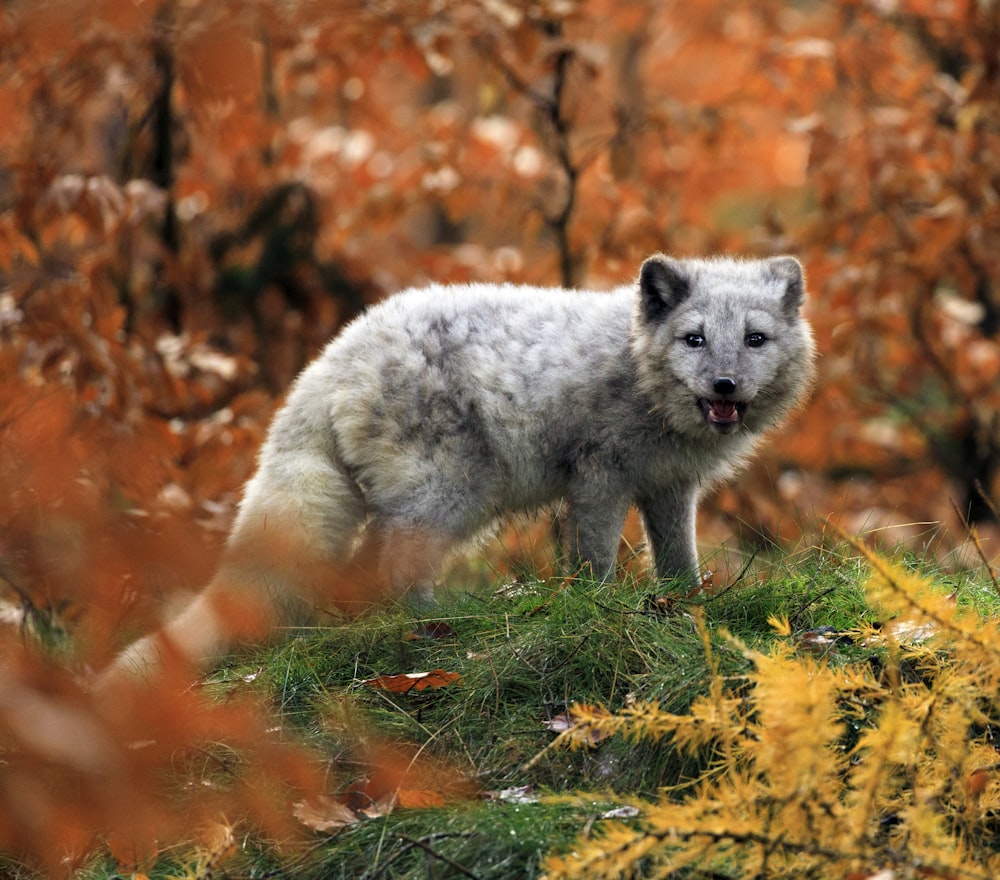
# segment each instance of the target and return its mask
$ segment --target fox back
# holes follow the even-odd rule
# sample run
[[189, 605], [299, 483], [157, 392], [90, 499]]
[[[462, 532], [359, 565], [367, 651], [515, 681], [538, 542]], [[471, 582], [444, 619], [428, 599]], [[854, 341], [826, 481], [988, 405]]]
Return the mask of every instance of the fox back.
[[382, 585], [428, 596], [447, 554], [507, 513], [564, 501], [567, 561], [599, 578], [612, 577], [623, 523], [630, 505], [639, 507], [658, 576], [691, 580], [698, 572], [694, 513], [705, 488], [737, 472], [764, 434], [803, 399], [812, 379], [814, 350], [810, 329], [801, 312], [805, 292], [802, 268], [793, 257], [741, 261], [726, 258], [681, 260], [655, 255], [643, 263], [636, 283], [605, 293], [488, 285], [433, 286], [392, 296], [351, 323], [296, 380], [262, 447], [256, 472], [247, 484], [218, 574], [203, 594], [162, 632], [131, 647], [118, 665], [148, 665], [156, 660], [158, 637], [193, 659], [207, 661], [232, 637], [224, 615], [238, 603], [262, 609], [261, 620], [288, 622], [300, 607], [337, 601], [336, 591], [348, 583], [352, 599], [377, 596]]

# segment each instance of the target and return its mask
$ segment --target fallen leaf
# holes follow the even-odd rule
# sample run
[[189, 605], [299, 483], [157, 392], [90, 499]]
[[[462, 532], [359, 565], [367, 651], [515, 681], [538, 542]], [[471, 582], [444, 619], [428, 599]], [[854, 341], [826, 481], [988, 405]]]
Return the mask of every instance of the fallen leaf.
[[635, 818], [640, 814], [640, 810], [636, 807], [631, 805], [624, 805], [619, 807], [609, 810], [602, 814], [601, 818], [606, 819], [620, 819]]
[[373, 801], [370, 805], [360, 810], [359, 813], [366, 818], [372, 819], [383, 817], [391, 813], [398, 803], [397, 792], [391, 792], [384, 795], [377, 800]]
[[968, 795], [974, 798], [978, 797], [986, 788], [989, 783], [991, 774], [987, 769], [980, 768], [971, 772], [967, 777], [965, 783], [965, 788]]
[[430, 790], [414, 790], [402, 789], [397, 792], [397, 803], [399, 807], [404, 808], [419, 809], [445, 806], [446, 800], [440, 793]]
[[[581, 723], [579, 714], [572, 707], [565, 712], [554, 716], [550, 719], [541, 723], [554, 733], [561, 734], [579, 726]], [[579, 739], [580, 743], [586, 740], [585, 744], [591, 747], [595, 747], [604, 740], [609, 738], [610, 734], [588, 728], [584, 738]], [[590, 707], [590, 713], [600, 715], [611, 715], [606, 711]]]
[[488, 800], [496, 800], [507, 803], [522, 804], [533, 804], [539, 802], [539, 796], [533, 793], [533, 787], [529, 785], [508, 788], [495, 792], [489, 792], [486, 796]]
[[442, 621], [429, 621], [418, 623], [403, 639], [407, 641], [430, 640], [448, 639], [457, 637], [455, 631], [446, 623]]
[[926, 621], [916, 621], [906, 618], [901, 618], [889, 622], [882, 626], [876, 634], [866, 637], [861, 644], [866, 647], [880, 647], [889, 643], [920, 644], [932, 638], [938, 631], [937, 623]]
[[813, 653], [825, 654], [836, 646], [838, 635], [833, 627], [825, 626], [803, 632], [796, 637], [796, 642], [803, 648]]
[[[908, 617], [902, 617], [887, 622], [880, 629], [879, 633], [863, 640], [862, 644], [867, 647], [874, 647], [883, 645], [890, 641], [895, 643], [920, 644], [927, 641], [937, 635], [940, 630], [939, 624], [924, 618], [915, 619]], [[953, 609], [957, 603], [957, 592], [952, 592], [945, 600]]]
[[292, 811], [295, 818], [312, 830], [325, 833], [339, 830], [350, 825], [357, 824], [360, 820], [358, 815], [338, 800], [324, 795], [320, 795], [311, 801], [301, 801], [295, 804]]
[[377, 689], [382, 689], [395, 693], [408, 693], [412, 691], [420, 691], [430, 688], [439, 688], [449, 686], [460, 678], [460, 674], [440, 669], [424, 672], [377, 676], [362, 683]]

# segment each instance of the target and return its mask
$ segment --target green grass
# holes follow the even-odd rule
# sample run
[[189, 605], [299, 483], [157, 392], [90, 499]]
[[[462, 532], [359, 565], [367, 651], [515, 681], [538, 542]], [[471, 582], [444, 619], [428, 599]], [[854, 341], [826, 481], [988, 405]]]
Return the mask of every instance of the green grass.
[[[434, 809], [400, 809], [329, 835], [317, 834], [307, 848], [280, 855], [242, 828], [237, 851], [216, 876], [301, 878], [536, 877], [544, 854], [566, 848], [586, 829], [598, 826], [614, 795], [647, 797], [690, 780], [701, 768], [696, 758], [679, 755], [670, 745], [609, 740], [590, 750], [547, 749], [554, 736], [544, 724], [576, 702], [600, 703], [615, 711], [634, 699], [659, 701], [666, 710], [681, 713], [709, 686], [705, 647], [696, 619], [704, 615], [718, 668], [738, 689], [748, 662], [724, 631], [758, 648], [774, 638], [768, 617], [788, 617], [794, 634], [825, 626], [842, 633], [880, 620], [864, 601], [863, 583], [868, 569], [854, 557], [813, 549], [778, 564], [760, 566], [720, 596], [657, 603], [666, 590], [654, 580], [628, 580], [614, 584], [531, 582], [512, 589], [443, 592], [432, 608], [395, 607], [331, 627], [297, 631], [279, 645], [234, 656], [209, 677], [209, 689], [219, 695], [250, 690], [266, 697], [289, 732], [329, 758], [331, 794], [341, 791], [363, 770], [357, 762], [374, 735], [410, 745], [425, 757], [444, 762], [473, 781], [478, 794]], [[434, 669], [460, 673], [461, 679], [450, 687], [395, 695], [363, 684], [373, 676]], [[985, 575], [940, 576], [943, 590], [958, 589], [960, 600], [993, 614], [999, 602]], [[192, 875], [193, 857], [164, 858], [148, 873], [151, 878]], [[540, 801], [513, 804], [485, 794], [527, 785]], [[847, 643], [833, 648], [832, 662], [873, 653], [873, 649]], [[415, 628], [441, 623], [451, 628], [442, 638], [411, 639]], [[81, 877], [112, 877], [110, 861], [98, 858]], [[558, 797], [579, 792], [598, 792], [586, 798]]]

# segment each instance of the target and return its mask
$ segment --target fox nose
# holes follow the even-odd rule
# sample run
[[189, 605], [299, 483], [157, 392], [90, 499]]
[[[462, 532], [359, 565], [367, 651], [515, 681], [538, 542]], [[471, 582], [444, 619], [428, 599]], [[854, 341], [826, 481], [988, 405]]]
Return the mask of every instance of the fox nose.
[[730, 395], [736, 392], [737, 384], [733, 378], [725, 376], [714, 379], [713, 390], [716, 394], [723, 395]]

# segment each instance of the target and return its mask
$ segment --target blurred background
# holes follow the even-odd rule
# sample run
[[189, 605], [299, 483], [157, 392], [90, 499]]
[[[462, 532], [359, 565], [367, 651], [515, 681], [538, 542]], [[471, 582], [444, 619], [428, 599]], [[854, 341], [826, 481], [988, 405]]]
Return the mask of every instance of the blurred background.
[[[424, 282], [484, 280], [606, 288], [630, 282], [648, 254], [796, 254], [808, 268], [811, 316], [822, 357], [815, 397], [742, 479], [713, 496], [702, 514], [702, 543], [710, 558], [723, 543], [734, 555], [819, 541], [829, 523], [954, 564], [969, 560], [964, 517], [976, 524], [987, 553], [1000, 554], [996, 504], [1000, 489], [1000, 15], [993, 0], [831, 0], [827, 2], [575, 0], [322, 0], [12, 0], [0, 9], [0, 581], [10, 607], [88, 617], [91, 648], [99, 653], [126, 619], [141, 626], [146, 598], [196, 586], [207, 577], [268, 421], [294, 375], [347, 320], [384, 295]], [[502, 569], [538, 563], [540, 538], [523, 527], [507, 535], [494, 564]]]

